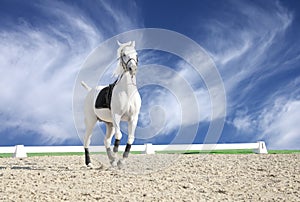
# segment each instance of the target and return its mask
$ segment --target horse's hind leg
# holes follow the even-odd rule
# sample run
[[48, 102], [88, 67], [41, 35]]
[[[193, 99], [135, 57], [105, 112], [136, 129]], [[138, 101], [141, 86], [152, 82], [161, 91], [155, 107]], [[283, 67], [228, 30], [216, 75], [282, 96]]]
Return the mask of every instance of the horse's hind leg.
[[95, 116], [91, 116], [89, 117], [85, 117], [85, 121], [86, 129], [84, 138], [84, 142], [85, 158], [85, 163], [87, 166], [91, 166], [91, 162], [89, 152], [88, 146], [89, 147], [93, 130], [94, 127], [97, 121], [97, 117]]

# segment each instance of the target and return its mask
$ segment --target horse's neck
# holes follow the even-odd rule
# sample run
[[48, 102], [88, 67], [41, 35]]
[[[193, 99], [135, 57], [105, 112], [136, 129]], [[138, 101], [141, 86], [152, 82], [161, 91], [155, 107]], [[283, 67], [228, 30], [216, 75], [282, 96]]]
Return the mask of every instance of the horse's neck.
[[120, 62], [119, 63], [116, 69], [113, 74], [115, 75], [113, 76], [118, 76], [122, 75], [123, 71], [124, 71], [122, 66]]
[[124, 72], [118, 84], [119, 89], [121, 89], [129, 93], [133, 91], [136, 91], [137, 87], [136, 86], [136, 77], [134, 76], [132, 77], [129, 72]]

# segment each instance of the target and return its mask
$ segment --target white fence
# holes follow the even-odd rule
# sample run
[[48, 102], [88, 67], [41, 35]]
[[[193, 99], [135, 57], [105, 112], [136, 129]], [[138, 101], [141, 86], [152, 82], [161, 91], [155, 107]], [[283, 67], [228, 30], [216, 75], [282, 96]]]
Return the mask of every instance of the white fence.
[[[191, 150], [202, 151], [225, 150], [252, 149], [256, 153], [262, 154], [263, 153], [268, 153], [265, 143], [262, 141], [255, 143], [246, 143], [224, 144], [182, 144], [160, 145], [145, 144], [143, 145], [132, 145], [131, 151], [138, 151], [142, 152], [146, 154], [153, 154], [157, 151], [186, 151]], [[77, 152], [84, 152], [83, 146], [33, 146], [15, 145], [17, 146], [5, 147], [0, 147], [0, 153], [12, 153], [14, 157], [26, 157], [28, 153], [54, 153]], [[90, 146], [90, 152], [105, 152], [106, 150], [104, 146]], [[125, 146], [121, 145], [119, 149], [121, 151], [125, 151]]]

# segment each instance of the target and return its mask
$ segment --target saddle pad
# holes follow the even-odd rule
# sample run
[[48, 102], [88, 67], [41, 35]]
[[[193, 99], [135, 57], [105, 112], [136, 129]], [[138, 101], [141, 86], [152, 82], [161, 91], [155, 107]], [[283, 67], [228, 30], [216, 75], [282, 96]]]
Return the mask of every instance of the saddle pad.
[[99, 109], [102, 108], [107, 108], [111, 109], [110, 105], [111, 103], [112, 92], [115, 85], [115, 83], [113, 83], [106, 87], [101, 90], [98, 95], [95, 103], [95, 108]]

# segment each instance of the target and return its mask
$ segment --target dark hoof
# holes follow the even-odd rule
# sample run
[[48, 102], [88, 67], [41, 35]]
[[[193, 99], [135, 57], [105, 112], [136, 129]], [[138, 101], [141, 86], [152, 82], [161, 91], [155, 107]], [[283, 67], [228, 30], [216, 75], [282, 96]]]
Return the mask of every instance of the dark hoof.
[[120, 159], [117, 164], [118, 168], [121, 169], [123, 168], [126, 162], [125, 159]]
[[88, 168], [93, 168], [93, 167], [92, 163], [90, 163], [86, 165]]
[[129, 154], [130, 153], [125, 151], [123, 154], [123, 158], [128, 158]]

